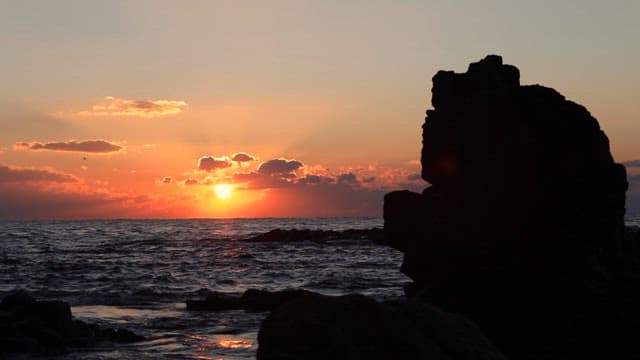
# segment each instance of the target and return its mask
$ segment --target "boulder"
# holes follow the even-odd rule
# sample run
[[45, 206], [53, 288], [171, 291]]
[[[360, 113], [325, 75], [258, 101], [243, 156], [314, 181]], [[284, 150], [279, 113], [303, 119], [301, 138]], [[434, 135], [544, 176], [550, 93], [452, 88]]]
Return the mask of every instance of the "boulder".
[[472, 322], [460, 316], [443, 312], [433, 307], [417, 301], [401, 301], [382, 303], [361, 295], [350, 295], [338, 297], [326, 296], [311, 293], [300, 297], [280, 307], [268, 316], [263, 322], [258, 335], [259, 346], [257, 356], [258, 360], [285, 359], [348, 359], [352, 360], [399, 359], [452, 359], [501, 360], [505, 358]]
[[210, 294], [203, 300], [187, 300], [186, 304], [187, 310], [206, 311], [246, 310], [259, 312], [264, 311], [271, 311], [283, 304], [294, 299], [311, 292], [301, 289], [289, 289], [272, 292], [264, 290], [252, 289], [247, 289], [241, 296], [219, 292], [214, 292]]
[[469, 66], [466, 74], [440, 70], [433, 78], [432, 105], [423, 124], [422, 178], [431, 184], [422, 193], [394, 192], [385, 195], [384, 218], [385, 241], [405, 253], [401, 270], [415, 282], [406, 289], [407, 295], [420, 298], [444, 309], [470, 317], [509, 355], [517, 357], [525, 352], [542, 355], [561, 352], [591, 354], [619, 344], [616, 309], [617, 274], [629, 270], [624, 240], [625, 193], [627, 186], [625, 168], [613, 160], [606, 135], [586, 108], [567, 99], [553, 89], [537, 85], [521, 86], [519, 80], [519, 69], [503, 64], [501, 56], [491, 55]]
[[98, 341], [107, 341], [124, 343], [140, 341], [145, 339], [128, 330], [104, 328], [94, 325], [89, 325], [79, 320], [73, 319], [69, 304], [61, 301], [37, 301], [27, 292], [23, 290], [18, 290], [7, 296], [0, 303], [0, 355], [13, 353], [46, 354], [52, 355], [66, 353], [71, 347], [85, 347], [92, 346]]

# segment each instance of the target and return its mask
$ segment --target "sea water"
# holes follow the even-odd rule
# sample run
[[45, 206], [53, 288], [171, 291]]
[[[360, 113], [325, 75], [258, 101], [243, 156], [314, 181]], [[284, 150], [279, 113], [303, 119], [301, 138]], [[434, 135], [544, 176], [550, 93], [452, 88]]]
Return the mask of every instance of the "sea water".
[[365, 229], [383, 226], [380, 218], [337, 218], [297, 219], [160, 220], [45, 221], [0, 222], [0, 298], [17, 288], [26, 289], [38, 300], [62, 300], [71, 304], [73, 316], [87, 322], [114, 328], [126, 328], [146, 337], [149, 341], [133, 344], [101, 344], [93, 348], [76, 350], [59, 358], [70, 359], [246, 359], [255, 357], [259, 324], [268, 313], [236, 311], [205, 312], [187, 311], [184, 304], [187, 299], [201, 299], [213, 291], [239, 294], [250, 288], [272, 290], [300, 288], [331, 295], [362, 293], [381, 300], [401, 296], [403, 284], [409, 281], [399, 270], [402, 254], [396, 250], [361, 239], [339, 240], [320, 243], [311, 241], [252, 243], [241, 240], [274, 229], [309, 229], [330, 230]]
[[[250, 288], [272, 290], [300, 288], [331, 295], [354, 293], [366, 294], [380, 300], [402, 296], [402, 286], [410, 280], [399, 271], [403, 255], [394, 249], [361, 239], [339, 240], [320, 243], [311, 241], [250, 243], [241, 240], [276, 228], [331, 230], [362, 229], [382, 227], [382, 220], [378, 218], [323, 218], [295, 219], [246, 219], [51, 221], [0, 222], [0, 298], [17, 288], [26, 289], [38, 300], [62, 300], [71, 304], [74, 316], [87, 322], [114, 328], [126, 328], [146, 337], [147, 341], [134, 344], [102, 344], [88, 349], [76, 349], [58, 359], [247, 359], [256, 357], [258, 327], [267, 313], [238, 310], [214, 312], [186, 311], [186, 299], [201, 299], [213, 291], [239, 294]], [[640, 216], [628, 216], [626, 220], [628, 226], [640, 226]]]

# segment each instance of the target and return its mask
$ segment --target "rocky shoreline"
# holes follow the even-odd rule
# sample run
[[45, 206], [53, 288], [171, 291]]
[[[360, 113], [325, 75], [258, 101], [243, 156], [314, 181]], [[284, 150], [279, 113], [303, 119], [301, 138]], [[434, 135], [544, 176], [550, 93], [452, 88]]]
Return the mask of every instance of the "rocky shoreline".
[[126, 329], [118, 329], [101, 327], [95, 324], [89, 324], [73, 318], [69, 304], [61, 301], [37, 301], [26, 291], [18, 290], [2, 299], [0, 306], [0, 355], [24, 353], [39, 355], [58, 355], [63, 354], [75, 348], [85, 348], [94, 346], [100, 342], [123, 343], [130, 343], [143, 341], [146, 339]]

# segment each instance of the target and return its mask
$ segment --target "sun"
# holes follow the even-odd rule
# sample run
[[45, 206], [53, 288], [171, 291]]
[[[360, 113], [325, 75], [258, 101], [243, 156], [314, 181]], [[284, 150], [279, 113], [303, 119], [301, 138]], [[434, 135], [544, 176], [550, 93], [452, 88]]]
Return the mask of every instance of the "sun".
[[231, 185], [225, 183], [221, 183], [214, 186], [214, 191], [217, 197], [221, 199], [228, 199], [231, 197], [233, 189]]

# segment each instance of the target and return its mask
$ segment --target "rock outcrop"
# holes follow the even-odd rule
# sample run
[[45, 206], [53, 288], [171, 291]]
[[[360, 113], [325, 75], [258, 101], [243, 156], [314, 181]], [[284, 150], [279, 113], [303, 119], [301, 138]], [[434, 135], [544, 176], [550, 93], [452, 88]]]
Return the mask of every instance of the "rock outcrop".
[[0, 355], [16, 353], [25, 353], [41, 355], [61, 354], [74, 347], [84, 347], [93, 346], [96, 342], [105, 341], [121, 343], [130, 343], [144, 340], [144, 338], [128, 330], [107, 328], [92, 324], [88, 324], [73, 318], [69, 304], [61, 301], [37, 301], [25, 291], [17, 291], [3, 299], [0, 303]]
[[186, 306], [187, 310], [202, 311], [217, 311], [242, 310], [259, 312], [264, 311], [271, 311], [283, 304], [297, 298], [310, 293], [309, 291], [301, 289], [289, 289], [271, 292], [270, 291], [255, 289], [248, 289], [240, 296], [219, 292], [214, 292], [210, 294], [203, 300], [186, 300]]
[[351, 360], [406, 359], [461, 360], [465, 359], [486, 360], [500, 360], [507, 359], [492, 344], [473, 323], [463, 317], [443, 312], [418, 301], [399, 301], [382, 303], [361, 295], [351, 295], [335, 297], [309, 293], [281, 306], [265, 319], [258, 335], [259, 347], [257, 356], [259, 360], [312, 359], [347, 359]]
[[381, 242], [384, 238], [383, 233], [383, 229], [379, 228], [372, 228], [368, 229], [351, 229], [339, 231], [331, 230], [292, 229], [275, 229], [268, 232], [250, 237], [242, 240], [249, 242], [292, 242], [309, 241], [322, 243], [330, 241], [349, 240], [367, 240], [377, 242]]
[[432, 104], [423, 126], [422, 177], [432, 185], [419, 194], [403, 191], [386, 194], [384, 208], [386, 241], [406, 254], [401, 270], [414, 281], [406, 290], [407, 295], [417, 297], [449, 311], [464, 314], [477, 323], [508, 356], [537, 355], [597, 354], [612, 346], [621, 346], [619, 317], [615, 309], [619, 298], [618, 274], [629, 270], [630, 263], [625, 255], [624, 224], [626, 177], [624, 166], [615, 163], [610, 152], [608, 140], [595, 118], [582, 106], [568, 100], [553, 89], [538, 85], [520, 86], [518, 68], [503, 64], [501, 57], [492, 55], [470, 65], [466, 73], [440, 71], [433, 77]]

